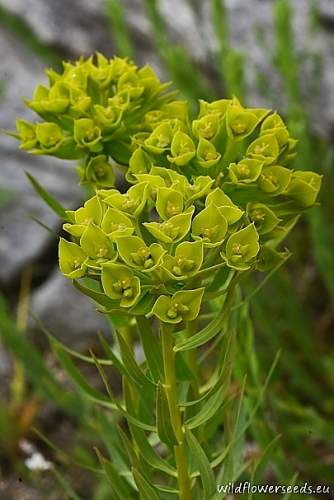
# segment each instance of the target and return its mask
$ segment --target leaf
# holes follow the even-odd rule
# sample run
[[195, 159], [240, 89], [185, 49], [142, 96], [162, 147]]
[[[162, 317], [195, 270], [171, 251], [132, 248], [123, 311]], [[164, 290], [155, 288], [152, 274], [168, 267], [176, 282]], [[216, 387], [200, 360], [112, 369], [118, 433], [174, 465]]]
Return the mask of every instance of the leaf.
[[68, 217], [66, 211], [60, 203], [47, 191], [41, 185], [34, 177], [33, 175], [28, 172], [25, 173], [28, 179], [37, 193], [45, 202], [52, 210], [54, 212], [64, 221], [68, 221]]
[[81, 284], [78, 280], [73, 280], [73, 284], [80, 292], [94, 300], [97, 303], [108, 309], [110, 309], [113, 307], [118, 307], [119, 305], [119, 301], [114, 301], [106, 296], [103, 292], [99, 292]]
[[154, 450], [147, 438], [144, 432], [140, 429], [130, 425], [131, 433], [138, 447], [139, 451], [141, 455], [148, 464], [155, 469], [164, 472], [170, 476], [177, 477], [177, 473], [175, 468], [170, 465], [167, 461], [162, 459]]
[[140, 390], [142, 389], [142, 384], [138, 380], [133, 374], [133, 371], [130, 371], [127, 364], [123, 364], [121, 360], [114, 353], [104, 338], [102, 334], [99, 334], [99, 339], [102, 346], [106, 354], [109, 358], [120, 374], [124, 376], [132, 382], [132, 384]]
[[190, 453], [195, 463], [199, 469], [202, 483], [204, 496], [203, 497], [204, 500], [210, 500], [216, 491], [216, 484], [215, 477], [212, 470], [210, 463], [203, 449], [195, 437], [191, 432], [189, 428], [186, 427], [186, 438], [190, 451]]
[[178, 444], [171, 422], [170, 414], [169, 409], [167, 398], [164, 386], [161, 384], [159, 382], [157, 388], [156, 409], [157, 431], [160, 439], [164, 443], [168, 445], [171, 449]]
[[222, 316], [218, 314], [217, 318], [213, 320], [204, 328], [199, 332], [188, 339], [180, 342], [174, 346], [174, 352], [180, 351], [184, 351], [196, 348], [206, 343], [213, 338], [220, 332], [223, 334], [222, 328], [224, 325], [223, 321]]
[[141, 341], [144, 351], [148, 367], [151, 373], [153, 378], [156, 382], [163, 379], [163, 365], [162, 354], [160, 349], [159, 342], [156, 336], [151, 327], [151, 325], [148, 319], [141, 316], [137, 316], [136, 320], [139, 333]]
[[130, 495], [130, 489], [128, 485], [120, 475], [118, 470], [114, 467], [113, 463], [105, 458], [97, 448], [94, 449], [102, 466], [110, 485], [112, 491], [115, 496], [115, 500], [134, 499], [134, 495]]
[[50, 336], [50, 340], [51, 346], [58, 360], [66, 372], [75, 383], [88, 398], [104, 406], [115, 409], [115, 405], [110, 401], [108, 397], [104, 395], [94, 388], [90, 386], [78, 369], [75, 366], [68, 355], [64, 350], [61, 343], [55, 339]]
[[119, 412], [127, 421], [140, 428], [152, 432], [157, 432], [156, 427], [148, 424], [143, 423], [134, 416], [124, 409], [114, 396], [112, 392], [104, 371], [102, 366], [99, 364], [98, 360], [94, 357], [95, 362], [107, 391], [110, 398], [115, 407]]
[[226, 395], [227, 385], [225, 382], [218, 391], [209, 398], [208, 398], [206, 402], [195, 416], [189, 419], [186, 424], [189, 429], [194, 429], [202, 425], [208, 421], [212, 417], [216, 414], [221, 406], [227, 402], [224, 399], [224, 395]]
[[121, 334], [116, 329], [116, 333], [119, 345], [122, 358], [124, 365], [131, 376], [131, 378], [137, 382], [137, 385], [141, 386], [146, 391], [151, 390], [154, 385], [150, 379], [146, 377], [146, 376], [143, 372], [138, 365], [136, 360], [128, 345]]
[[144, 499], [157, 500], [161, 500], [161, 498], [158, 494], [156, 490], [152, 487], [144, 477], [137, 469], [133, 468], [132, 470], [134, 479], [138, 488], [139, 493], [142, 498]]

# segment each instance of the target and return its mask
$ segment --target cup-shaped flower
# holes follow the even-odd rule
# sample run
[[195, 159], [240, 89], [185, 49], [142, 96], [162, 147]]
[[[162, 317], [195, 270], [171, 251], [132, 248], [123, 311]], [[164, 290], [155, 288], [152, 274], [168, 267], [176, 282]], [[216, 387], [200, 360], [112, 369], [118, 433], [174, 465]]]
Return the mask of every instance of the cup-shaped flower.
[[103, 232], [101, 228], [91, 223], [87, 226], [80, 239], [80, 245], [86, 255], [92, 259], [97, 261], [97, 265], [102, 262], [116, 259], [117, 255], [113, 244], [110, 238]]
[[242, 216], [244, 212], [232, 202], [232, 200], [224, 193], [222, 189], [216, 188], [207, 195], [205, 204], [206, 208], [212, 204], [219, 208], [221, 213], [225, 218], [229, 224], [233, 224], [239, 220]]
[[212, 203], [205, 208], [193, 219], [191, 232], [192, 232], [193, 239], [203, 241], [205, 247], [212, 248], [221, 245], [225, 237], [228, 227], [228, 223], [221, 210], [215, 205]]
[[85, 170], [85, 180], [91, 184], [98, 186], [105, 187], [110, 187], [114, 186], [115, 179], [115, 175], [112, 166], [105, 155], [99, 155], [91, 158]]
[[72, 242], [70, 242], [60, 237], [59, 246], [59, 264], [61, 272], [67, 277], [72, 279], [76, 279], [85, 276], [86, 272], [86, 264], [87, 256], [83, 250], [80, 246]]
[[186, 186], [185, 192], [186, 206], [191, 205], [195, 200], [200, 199], [204, 197], [209, 193], [211, 188], [215, 181], [211, 177], [207, 176], [197, 176], [193, 183]]
[[50, 89], [42, 85], [38, 85], [35, 90], [32, 99], [26, 101], [27, 106], [38, 114], [42, 116], [48, 114], [60, 114], [65, 112], [68, 107], [70, 103], [70, 95], [69, 91], [66, 86], [62, 82], [58, 82]]
[[280, 220], [272, 210], [266, 205], [262, 203], [251, 202], [247, 204], [247, 213], [249, 218], [251, 222], [254, 222], [257, 231], [259, 235], [263, 235], [269, 233], [279, 224]]
[[199, 99], [199, 107], [200, 105], [199, 118], [200, 118], [204, 116], [214, 114], [218, 114], [221, 120], [225, 115], [227, 109], [230, 104], [231, 104], [231, 100], [229, 99], [222, 99], [210, 102], [208, 102], [202, 99]]
[[303, 208], [311, 207], [316, 201], [321, 185], [322, 180], [322, 176], [314, 172], [308, 171], [297, 171], [292, 174], [291, 180], [286, 190], [287, 196], [291, 198]]
[[150, 195], [153, 201], [155, 202], [157, 194], [159, 188], [165, 188], [166, 186], [166, 182], [164, 178], [158, 175], [148, 174], [135, 174], [134, 176], [138, 181], [139, 182], [146, 182], [149, 186]]
[[161, 223], [156, 222], [142, 223], [152, 235], [158, 240], [165, 243], [176, 243], [182, 240], [188, 233], [190, 229], [191, 225], [192, 216], [194, 211], [194, 207], [190, 207], [187, 212], [174, 216], [167, 220]]
[[258, 179], [258, 185], [261, 190], [265, 193], [269, 195], [276, 196], [284, 192], [288, 186], [290, 182], [292, 173], [290, 169], [277, 165], [273, 165], [264, 167]]
[[129, 167], [126, 174], [126, 178], [128, 182], [133, 183], [137, 182], [137, 178], [135, 176], [138, 174], [147, 174], [151, 170], [152, 164], [150, 157], [141, 147], [137, 147], [131, 156], [129, 162]]
[[98, 126], [103, 129], [105, 133], [111, 132], [116, 129], [119, 125], [121, 121], [122, 117], [122, 110], [115, 106], [110, 105], [106, 107], [98, 104], [94, 106], [95, 114], [95, 120]]
[[195, 146], [190, 136], [183, 132], [179, 130], [175, 133], [171, 145], [171, 155], [166, 156], [170, 162], [178, 166], [183, 166], [190, 162], [190, 160], [194, 157], [196, 153]]
[[71, 219], [71, 223], [66, 223], [62, 226], [67, 232], [76, 237], [81, 237], [86, 228], [89, 224], [93, 223], [98, 226], [101, 224], [104, 212], [102, 204], [100, 200], [96, 195], [85, 202], [83, 207], [81, 207], [75, 211], [67, 211], [67, 216]]
[[156, 209], [161, 219], [166, 220], [170, 218], [183, 212], [183, 207], [184, 203], [182, 194], [180, 192], [170, 188], [163, 187], [157, 189]]
[[98, 152], [102, 150], [101, 139], [102, 139], [101, 130], [93, 120], [89, 118], [81, 118], [74, 121], [74, 139], [78, 147], [87, 149], [92, 152]]
[[144, 87], [140, 83], [140, 81], [135, 68], [123, 73], [120, 77], [117, 83], [117, 90], [120, 92], [126, 90], [129, 94], [131, 100], [136, 99], [142, 95], [144, 91]]
[[226, 123], [227, 133], [230, 138], [237, 142], [242, 140], [251, 134], [266, 114], [268, 114], [268, 110], [262, 109], [247, 109], [243, 108], [237, 100], [233, 99], [231, 103], [228, 107], [226, 113]]
[[48, 154], [56, 152], [64, 141], [64, 135], [62, 130], [57, 124], [49, 122], [44, 122], [36, 125], [36, 136], [39, 144], [39, 148]]
[[242, 271], [249, 269], [254, 259], [259, 252], [260, 246], [258, 242], [259, 236], [254, 224], [253, 222], [244, 228], [232, 234], [227, 241], [226, 247], [226, 251], [221, 253], [222, 258], [224, 259], [229, 267]]
[[214, 145], [209, 141], [203, 138], [202, 137], [199, 141], [197, 149], [197, 154], [196, 159], [199, 165], [204, 168], [210, 168], [216, 165], [220, 161], [221, 157], [220, 153], [218, 153]]
[[103, 217], [101, 224], [101, 229], [108, 235], [111, 240], [115, 242], [118, 237], [125, 236], [130, 236], [134, 231], [134, 227], [132, 222], [129, 217], [119, 210], [111, 207], [109, 207]]
[[249, 184], [254, 182], [257, 180], [261, 173], [263, 165], [263, 162], [255, 159], [251, 159], [245, 158], [239, 162], [230, 164], [228, 169], [230, 177], [233, 183], [238, 184]]
[[208, 140], [213, 140], [218, 133], [220, 126], [220, 115], [217, 113], [212, 113], [196, 120], [193, 120], [192, 125], [192, 131], [195, 137], [199, 139], [202, 138]]
[[19, 118], [16, 122], [16, 128], [18, 132], [19, 138], [21, 142], [20, 149], [29, 150], [35, 147], [37, 143], [36, 130], [36, 125], [27, 121]]
[[130, 106], [130, 96], [128, 91], [126, 90], [125, 90], [117, 92], [112, 98], [111, 96], [108, 100], [108, 106], [115, 107], [119, 108], [122, 112], [126, 112]]
[[113, 207], [132, 215], [136, 217], [141, 213], [145, 206], [149, 196], [149, 190], [150, 188], [147, 182], [140, 182], [129, 189], [126, 193], [122, 194], [117, 190], [112, 190], [108, 196], [106, 196], [104, 200], [106, 204]]
[[141, 238], [137, 236], [123, 236], [116, 239], [116, 243], [120, 258], [129, 266], [134, 268], [143, 272], [150, 272], [157, 268], [161, 262], [163, 256], [166, 252], [159, 243], [153, 243], [148, 247]]
[[137, 302], [140, 296], [141, 289], [140, 288], [140, 280], [127, 266], [117, 263], [109, 263], [109, 262], [102, 265], [101, 281], [104, 292], [109, 297], [114, 300], [120, 300], [120, 307], [131, 307]]
[[203, 260], [203, 241], [190, 242], [186, 241], [179, 244], [176, 249], [174, 257], [170, 255], [165, 255], [163, 261], [162, 266], [167, 272], [169, 276], [176, 280], [184, 280], [195, 275], [201, 267]]
[[198, 315], [200, 310], [204, 289], [205, 288], [200, 288], [193, 290], [183, 290], [176, 292], [173, 296], [161, 295], [155, 303], [152, 309], [152, 313], [163, 322], [175, 324], [185, 321], [193, 321]]
[[252, 142], [249, 146], [247, 150], [247, 156], [258, 160], [262, 162], [266, 165], [272, 164], [277, 160], [280, 150], [278, 140], [274, 134], [268, 134], [259, 137]]
[[90, 74], [90, 78], [94, 81], [98, 88], [102, 90], [107, 88], [111, 83], [113, 76], [113, 70], [112, 66], [107, 64], [103, 65], [104, 66], [99, 65], [98, 67], [92, 64]]
[[260, 135], [272, 134], [276, 136], [276, 137], [281, 148], [283, 146], [288, 143], [289, 137], [289, 133], [281, 117], [277, 113], [273, 113], [266, 117], [262, 124], [261, 123]]
[[173, 132], [171, 126], [167, 123], [163, 123], [158, 125], [151, 134], [146, 140], [144, 144], [146, 150], [154, 154], [161, 154], [166, 151], [170, 149], [171, 144], [173, 136]]

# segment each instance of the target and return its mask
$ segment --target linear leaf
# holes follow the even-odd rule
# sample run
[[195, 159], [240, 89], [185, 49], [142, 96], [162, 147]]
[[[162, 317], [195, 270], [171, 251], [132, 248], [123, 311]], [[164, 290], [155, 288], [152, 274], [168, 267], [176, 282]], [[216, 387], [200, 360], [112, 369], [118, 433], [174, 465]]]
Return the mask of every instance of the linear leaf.
[[157, 470], [164, 472], [169, 475], [175, 477], [177, 476], [176, 469], [171, 466], [166, 460], [164, 460], [158, 455], [156, 453], [149, 442], [145, 434], [142, 430], [130, 425], [131, 433], [137, 445], [142, 456], [150, 466]]
[[88, 398], [107, 407], [115, 409], [114, 405], [107, 396], [104, 395], [94, 388], [90, 386], [86, 380], [81, 373], [72, 362], [69, 356], [63, 349], [61, 343], [54, 338], [50, 337], [51, 346], [58, 360], [69, 376]]
[[109, 309], [120, 304], [116, 301], [114, 301], [106, 296], [104, 293], [100, 292], [89, 287], [84, 285], [78, 281], [77, 280], [73, 280], [73, 284], [80, 292], [94, 300], [97, 303], [103, 306], [104, 307]]
[[215, 477], [211, 468], [210, 463], [203, 449], [195, 437], [191, 432], [189, 428], [186, 427], [186, 438], [190, 451], [191, 455], [199, 470], [202, 483], [203, 486], [204, 500], [210, 500], [216, 491], [216, 484]]
[[164, 386], [158, 382], [157, 391], [157, 406], [156, 410], [157, 430], [159, 436], [162, 442], [166, 444], [171, 448], [178, 444], [173, 428], [171, 424], [169, 408], [166, 394]]
[[146, 390], [150, 390], [154, 385], [152, 381], [145, 375], [139, 366], [134, 356], [125, 340], [118, 330], [116, 330], [116, 333], [124, 366], [126, 366], [127, 370], [130, 374], [135, 381]]
[[134, 479], [137, 486], [140, 494], [143, 499], [157, 500], [161, 500], [161, 498], [154, 487], [148, 483], [148, 482], [144, 477], [137, 469], [133, 468], [132, 470]]
[[92, 354], [94, 358], [96, 366], [99, 372], [104, 384], [110, 398], [115, 407], [118, 411], [128, 422], [132, 423], [142, 429], [152, 432], [156, 432], [156, 427], [148, 424], [143, 423], [134, 416], [124, 409], [114, 396], [111, 390], [110, 384], [109, 384], [103, 368], [99, 363], [95, 356]]
[[222, 317], [218, 315], [218, 317], [210, 322], [210, 323], [199, 332], [191, 337], [180, 342], [174, 346], [174, 352], [180, 351], [184, 351], [196, 348], [206, 343], [217, 335], [221, 332], [224, 325]]
[[64, 208], [41, 184], [37, 181], [33, 175], [26, 171], [26, 175], [28, 179], [37, 193], [45, 202], [52, 210], [55, 213], [59, 216], [62, 220], [67, 221], [68, 217]]
[[110, 485], [112, 491], [115, 496], [115, 500], [134, 499], [134, 498], [128, 485], [125, 481], [120, 475], [119, 471], [114, 467], [113, 463], [105, 458], [97, 448], [94, 449], [102, 466]]
[[136, 319], [139, 333], [146, 359], [148, 367], [155, 381], [162, 380], [163, 376], [163, 366], [162, 355], [158, 340], [156, 336], [151, 327], [151, 325], [148, 319], [144, 317], [138, 316]]

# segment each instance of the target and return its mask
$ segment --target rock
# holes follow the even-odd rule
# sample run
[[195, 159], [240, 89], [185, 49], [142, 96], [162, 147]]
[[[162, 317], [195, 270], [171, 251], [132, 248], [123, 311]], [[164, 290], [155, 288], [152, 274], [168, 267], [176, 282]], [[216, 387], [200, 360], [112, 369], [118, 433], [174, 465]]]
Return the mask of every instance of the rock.
[[[64, 277], [56, 270], [50, 276], [40, 287], [36, 289], [32, 297], [31, 305], [31, 309], [33, 313], [50, 333], [58, 338], [65, 344], [78, 349], [82, 348], [90, 344], [94, 345], [94, 335], [97, 339], [97, 331], [108, 332], [109, 327], [106, 320], [101, 313], [97, 312], [91, 300], [83, 295], [75, 289], [70, 281]], [[41, 335], [39, 326], [33, 321], [31, 321], [29, 330], [37, 335]]]
[[[66, 207], [73, 208], [81, 202], [81, 194], [77, 184], [73, 166], [61, 161], [45, 157], [34, 157], [20, 151], [16, 140], [1, 134], [0, 139], [1, 159], [0, 176], [0, 189], [8, 192], [9, 200], [0, 212], [0, 283], [4, 286], [12, 286], [17, 279], [23, 267], [29, 262], [36, 260], [50, 244], [53, 238], [47, 231], [32, 220], [32, 215], [53, 229], [58, 229], [60, 225], [58, 218], [36, 194], [25, 176], [25, 171], [29, 172]], [[35, 85], [43, 79], [42, 68], [42, 63], [25, 51], [23, 45], [17, 42], [14, 36], [0, 29], [0, 55], [4, 80], [4, 94], [1, 98], [2, 102], [0, 109], [0, 121], [3, 128], [13, 129], [17, 117], [31, 118], [32, 116], [22, 103], [22, 96], [30, 96]]]
[[[47, 45], [61, 49], [67, 54], [75, 56], [101, 50], [110, 55], [113, 48], [111, 41], [110, 28], [106, 20], [103, 0], [72, 0], [70, 11], [64, 0], [29, 0], [28, 8], [26, 0], [0, 0], [1, 5], [21, 17]], [[225, 0], [231, 45], [246, 55], [246, 78], [249, 104], [275, 106], [282, 110], [286, 99], [279, 76], [272, 63], [272, 50], [274, 45], [273, 14], [274, 0]], [[302, 81], [304, 85], [312, 80], [316, 80], [318, 91], [308, 100], [315, 130], [330, 138], [334, 125], [334, 79], [331, 69], [334, 62], [334, 56], [331, 47], [334, 41], [334, 11], [333, 2], [329, 0], [319, 0], [316, 5], [321, 21], [318, 32], [311, 33], [309, 29], [310, 19], [310, 2], [306, 0], [291, 3], [295, 14], [293, 18], [296, 46], [297, 51], [302, 63]], [[164, 18], [172, 41], [185, 47], [200, 66], [209, 69], [214, 66], [217, 43], [212, 26], [210, 2], [179, 0], [159, 0], [159, 8]], [[135, 46], [136, 58], [141, 63], [148, 62], [162, 73], [161, 63], [154, 53], [154, 45], [150, 24], [143, 0], [122, 0], [126, 19]], [[259, 77], [265, 80], [266, 93], [259, 85]], [[319, 54], [322, 60], [321, 69], [315, 63]], [[257, 35], [260, 28], [262, 39], [260, 45]]]

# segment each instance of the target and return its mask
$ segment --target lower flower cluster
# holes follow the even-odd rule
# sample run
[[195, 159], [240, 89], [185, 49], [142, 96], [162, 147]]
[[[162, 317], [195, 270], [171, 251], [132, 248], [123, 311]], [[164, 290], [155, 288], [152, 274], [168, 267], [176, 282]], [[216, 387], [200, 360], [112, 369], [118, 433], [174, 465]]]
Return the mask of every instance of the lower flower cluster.
[[74, 279], [89, 278], [95, 282], [98, 291], [110, 299], [109, 308], [121, 310], [125, 308], [130, 313], [152, 314], [167, 323], [178, 323], [195, 319], [199, 313], [205, 289], [212, 283], [218, 273], [226, 272], [241, 273], [252, 269], [263, 270], [271, 269], [285, 257], [285, 253], [277, 250], [278, 245], [293, 226], [300, 213], [297, 205], [280, 197], [275, 203], [269, 198], [270, 203], [245, 201], [239, 195], [234, 202], [210, 176], [197, 176], [190, 179], [172, 169], [155, 166], [146, 174], [136, 174], [136, 183], [123, 193], [116, 189], [101, 189], [78, 210], [66, 212], [68, 220], [64, 225], [64, 230], [72, 237], [72, 241], [61, 239], [59, 252], [61, 269], [65, 276]]

